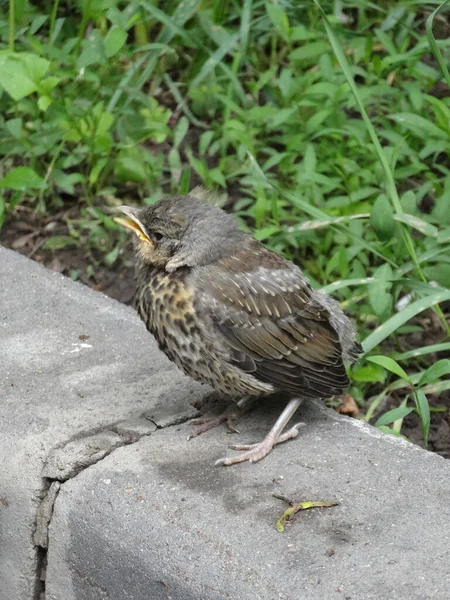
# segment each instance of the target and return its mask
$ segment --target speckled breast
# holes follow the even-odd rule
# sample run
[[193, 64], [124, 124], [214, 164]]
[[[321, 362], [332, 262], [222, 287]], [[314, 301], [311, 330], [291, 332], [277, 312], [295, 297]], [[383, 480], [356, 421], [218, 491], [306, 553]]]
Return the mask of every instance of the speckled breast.
[[160, 269], [155, 269], [146, 273], [145, 284], [139, 286], [136, 295], [136, 307], [147, 328], [155, 337], [161, 350], [167, 354], [170, 359], [178, 363], [177, 358], [180, 352], [187, 353], [191, 344], [190, 353], [196, 352], [191, 339], [198, 337], [199, 332], [198, 325], [192, 301], [192, 297], [185, 284], [186, 273], [182, 269], [170, 274]]
[[179, 269], [171, 274], [159, 269], [152, 269], [145, 272], [145, 277], [137, 278], [146, 282], [138, 285], [136, 296], [136, 308], [147, 328], [154, 336], [160, 349], [186, 374], [198, 381], [206, 383], [228, 395], [261, 394], [261, 387], [251, 375], [246, 375], [228, 363], [227, 349], [218, 342], [212, 331], [212, 324], [206, 315], [201, 320], [196, 310], [194, 296], [186, 281], [189, 274], [189, 269]]

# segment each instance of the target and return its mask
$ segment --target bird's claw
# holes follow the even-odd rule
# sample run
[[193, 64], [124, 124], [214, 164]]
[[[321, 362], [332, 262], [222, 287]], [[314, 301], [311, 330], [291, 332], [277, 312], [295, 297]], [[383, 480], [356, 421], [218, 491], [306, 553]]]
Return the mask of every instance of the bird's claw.
[[297, 423], [285, 432], [280, 434], [276, 439], [269, 435], [260, 442], [255, 444], [241, 444], [231, 445], [230, 448], [244, 453], [233, 457], [225, 457], [220, 459], [215, 462], [215, 466], [227, 466], [241, 462], [248, 461], [251, 463], [257, 462], [266, 456], [272, 449], [276, 445], [297, 437], [299, 428], [305, 425], [305, 423]]
[[240, 433], [235, 426], [237, 419], [236, 410], [228, 409], [219, 415], [211, 416], [207, 416], [194, 419], [190, 422], [190, 425], [197, 426], [196, 430], [190, 434], [187, 439], [189, 440], [202, 434], [203, 433], [220, 425], [225, 422], [230, 433]]

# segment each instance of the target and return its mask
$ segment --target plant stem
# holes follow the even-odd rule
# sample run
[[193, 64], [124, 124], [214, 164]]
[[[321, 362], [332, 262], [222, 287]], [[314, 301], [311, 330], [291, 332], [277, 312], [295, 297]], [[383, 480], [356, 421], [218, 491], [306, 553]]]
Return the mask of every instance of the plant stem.
[[435, 16], [439, 13], [444, 6], [447, 5], [450, 0], [446, 0], [433, 11], [427, 19], [426, 24], [426, 30], [429, 43], [436, 58], [440, 66], [443, 75], [448, 85], [450, 86], [450, 74], [448, 70], [444, 59], [439, 49], [435, 38], [433, 34], [433, 24]]
[[85, 33], [87, 25], [89, 18], [91, 6], [91, 0], [86, 0], [83, 4], [82, 13], [82, 18], [79, 30], [77, 42], [76, 47], [76, 54], [78, 55], [80, 51], [81, 46]]
[[49, 42], [52, 43], [53, 39], [52, 41], [54, 31], [57, 12], [59, 4], [59, 0], [54, 0], [52, 11], [50, 16], [49, 33]]
[[8, 46], [10, 51], [14, 53], [15, 47], [15, 39], [14, 41], [15, 35], [15, 0], [9, 0], [9, 44]]

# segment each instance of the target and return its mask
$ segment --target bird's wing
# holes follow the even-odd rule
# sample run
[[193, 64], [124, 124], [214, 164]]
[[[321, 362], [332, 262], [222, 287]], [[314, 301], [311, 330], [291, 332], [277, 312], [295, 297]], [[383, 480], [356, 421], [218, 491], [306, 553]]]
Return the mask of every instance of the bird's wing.
[[313, 397], [328, 397], [343, 390], [348, 383], [338, 334], [330, 323], [330, 315], [327, 309], [317, 301], [306, 279], [299, 268], [255, 242], [245, 249], [235, 252], [232, 256], [200, 269], [193, 274], [198, 310], [210, 318], [215, 329], [228, 349], [231, 363], [260, 380], [280, 389]]

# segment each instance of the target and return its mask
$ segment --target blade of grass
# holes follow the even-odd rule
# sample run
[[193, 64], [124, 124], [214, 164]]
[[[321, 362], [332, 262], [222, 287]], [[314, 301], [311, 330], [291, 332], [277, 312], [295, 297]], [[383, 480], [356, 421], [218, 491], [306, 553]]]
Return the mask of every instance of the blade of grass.
[[352, 215], [336, 217], [331, 217], [327, 219], [305, 221], [299, 225], [291, 226], [286, 229], [290, 233], [297, 231], [313, 230], [330, 225], [334, 225], [340, 223], [344, 223], [351, 220], [360, 219], [370, 219], [370, 213], [361, 213]]
[[[427, 262], [434, 258], [440, 254], [450, 251], [450, 247], [442, 245], [437, 247], [432, 248], [417, 256], [419, 263]], [[397, 270], [396, 274], [395, 272], [396, 277], [402, 277], [414, 268], [414, 266], [410, 261]]]
[[366, 338], [362, 345], [365, 354], [378, 345], [401, 326], [415, 316], [424, 310], [445, 301], [450, 300], [450, 289], [432, 294], [414, 302], [400, 312], [393, 316], [381, 325]]
[[[169, 15], [165, 12], [145, 0], [141, 0], [140, 6], [154, 18], [162, 23], [170, 32], [169, 39], [167, 39], [167, 35], [163, 40], [158, 40], [167, 43], [176, 35], [180, 36], [187, 44], [195, 48], [198, 47], [198, 43], [188, 31], [178, 24], [174, 17]], [[181, 23], [182, 26], [185, 23]]]
[[199, 73], [191, 82], [190, 87], [194, 88], [198, 87], [203, 80], [219, 65], [224, 57], [236, 43], [239, 38], [239, 34], [235, 34], [229, 36], [226, 40], [208, 59], [203, 65]]
[[241, 14], [240, 33], [240, 38], [241, 54], [245, 56], [248, 44], [248, 37], [250, 29], [250, 25], [252, 10], [252, 0], [244, 0]]
[[[112, 113], [124, 90], [134, 75], [140, 68], [143, 63], [148, 59], [148, 55], [146, 54], [139, 57], [130, 69], [125, 75], [122, 79], [110, 100], [107, 107], [107, 112]], [[151, 59], [154, 63], [153, 69], [156, 65], [156, 58], [154, 55]]]
[[404, 213], [400, 214], [394, 215], [394, 219], [399, 222], [403, 223], [415, 229], [424, 235], [429, 236], [427, 237], [437, 238], [439, 231], [439, 229], [433, 225], [413, 215]]
[[327, 294], [331, 294], [338, 290], [346, 287], [353, 286], [358, 285], [356, 286], [364, 285], [375, 282], [375, 278], [369, 277], [368, 278], [350, 279], [342, 280], [334, 282], [319, 289], [323, 292]]
[[[199, 8], [199, 0], [184, 0], [179, 2], [171, 18], [174, 23], [179, 26], [182, 26], [195, 15]], [[164, 43], [168, 43], [174, 38], [174, 31], [168, 28], [164, 28], [158, 36], [158, 41]]]
[[178, 88], [171, 78], [169, 74], [166, 73], [163, 77], [163, 81], [165, 82], [173, 96], [176, 101], [177, 101], [183, 112], [191, 122], [194, 126], [204, 129], [208, 129], [208, 125], [198, 120], [193, 114], [189, 108], [187, 103], [180, 92], [179, 92]]
[[426, 449], [428, 445], [428, 437], [430, 425], [430, 409], [428, 400], [426, 394], [421, 390], [417, 390], [414, 395], [416, 403], [416, 410], [419, 416], [422, 427], [422, 430], [425, 446]]
[[438, 47], [437, 42], [434, 36], [433, 31], [433, 26], [434, 20], [436, 16], [450, 1], [450, 0], [445, 0], [442, 4], [435, 9], [429, 16], [426, 21], [426, 31], [429, 43], [443, 74], [448, 86], [450, 86], [450, 74], [448, 70], [444, 59]]
[[421, 348], [416, 349], [412, 350], [402, 353], [398, 353], [391, 355], [395, 360], [400, 361], [407, 360], [411, 358], [415, 358], [436, 352], [441, 352], [450, 350], [450, 341], [445, 343], [428, 345]]

